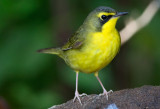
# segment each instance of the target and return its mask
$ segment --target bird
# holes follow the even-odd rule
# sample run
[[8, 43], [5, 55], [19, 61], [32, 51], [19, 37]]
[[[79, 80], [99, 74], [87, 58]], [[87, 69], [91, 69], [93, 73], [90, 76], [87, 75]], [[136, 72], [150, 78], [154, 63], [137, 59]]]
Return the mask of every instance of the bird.
[[67, 65], [69, 65], [76, 73], [76, 85], [75, 96], [73, 100], [73, 103], [77, 98], [80, 104], [82, 104], [80, 97], [86, 95], [87, 94], [79, 94], [78, 89], [78, 78], [79, 72], [82, 72], [88, 74], [94, 73], [95, 76], [99, 82], [103, 90], [103, 91], [102, 95], [106, 95], [107, 99], [109, 94], [112, 90], [108, 91], [105, 89], [98, 75], [99, 71], [106, 66], [112, 61], [119, 51], [120, 49], [121, 44], [121, 40], [120, 35], [116, 28], [116, 24], [118, 20], [121, 16], [126, 15], [129, 13], [127, 12], [119, 12], [109, 7], [103, 6], [99, 6], [89, 13], [87, 17], [82, 24], [75, 33], [71, 35], [66, 43], [61, 47], [56, 47], [41, 49], [37, 52], [57, 55], [63, 59]]

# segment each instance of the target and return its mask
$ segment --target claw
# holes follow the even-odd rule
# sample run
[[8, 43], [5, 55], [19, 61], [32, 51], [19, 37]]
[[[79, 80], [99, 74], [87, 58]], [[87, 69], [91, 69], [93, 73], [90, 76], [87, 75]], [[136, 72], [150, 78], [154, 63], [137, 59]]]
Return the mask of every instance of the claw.
[[78, 91], [75, 92], [75, 97], [74, 97], [73, 101], [74, 103], [76, 99], [76, 97], [82, 106], [82, 104], [80, 98], [81, 96], [85, 96], [88, 95], [84, 93], [80, 94], [79, 95]]
[[110, 93], [113, 93], [113, 91], [111, 90], [107, 92], [105, 89], [102, 94], [99, 94], [99, 96], [106, 95], [107, 101], [108, 99], [108, 97]]

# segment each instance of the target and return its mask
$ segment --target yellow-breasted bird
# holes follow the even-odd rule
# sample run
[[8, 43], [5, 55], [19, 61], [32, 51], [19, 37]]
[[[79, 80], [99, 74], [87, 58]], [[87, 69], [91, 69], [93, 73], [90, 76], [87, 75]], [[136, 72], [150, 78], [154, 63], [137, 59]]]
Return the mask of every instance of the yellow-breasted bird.
[[122, 16], [128, 14], [127, 12], [118, 12], [111, 8], [103, 6], [100, 6], [91, 12], [87, 17], [84, 22], [76, 32], [70, 37], [68, 41], [64, 46], [56, 48], [51, 48], [43, 49], [39, 50], [39, 52], [44, 53], [55, 54], [62, 58], [76, 73], [76, 88], [74, 100], [77, 98], [81, 104], [81, 101], [79, 97], [86, 94], [81, 94], [81, 96], [78, 92], [78, 76], [79, 72], [83, 72], [88, 74], [93, 73], [95, 73], [95, 75], [103, 89], [103, 94], [105, 94], [108, 100], [108, 93], [112, 91], [107, 92], [100, 80], [98, 76], [98, 72], [104, 67], [110, 63], [119, 51], [121, 43], [120, 36], [118, 32], [115, 27], [116, 23], [120, 16]]

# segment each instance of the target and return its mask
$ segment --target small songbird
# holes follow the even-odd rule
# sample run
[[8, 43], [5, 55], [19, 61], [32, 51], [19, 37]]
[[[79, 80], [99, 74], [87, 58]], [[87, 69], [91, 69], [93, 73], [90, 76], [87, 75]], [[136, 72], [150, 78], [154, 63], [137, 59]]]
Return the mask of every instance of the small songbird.
[[111, 8], [110, 7], [100, 6], [91, 12], [87, 17], [84, 22], [74, 34], [70, 37], [68, 41], [64, 46], [55, 48], [52, 48], [42, 49], [38, 51], [42, 53], [55, 54], [62, 58], [76, 73], [76, 87], [74, 100], [75, 102], [76, 98], [77, 98], [81, 105], [80, 95], [81, 96], [86, 94], [79, 94], [78, 89], [78, 76], [79, 72], [81, 72], [89, 74], [94, 73], [96, 77], [103, 89], [103, 94], [106, 95], [106, 96], [108, 100], [108, 94], [113, 91], [109, 91], [107, 92], [100, 80], [98, 76], [99, 71], [110, 63], [119, 51], [121, 44], [120, 36], [118, 32], [115, 27], [116, 25], [117, 20], [122, 16], [128, 14], [128, 12], [118, 12]]

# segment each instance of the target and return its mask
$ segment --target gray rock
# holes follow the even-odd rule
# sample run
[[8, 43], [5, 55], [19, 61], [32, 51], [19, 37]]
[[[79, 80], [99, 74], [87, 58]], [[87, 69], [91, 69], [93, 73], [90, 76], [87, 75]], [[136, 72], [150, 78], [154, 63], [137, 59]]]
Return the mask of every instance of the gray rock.
[[48, 109], [160, 109], [160, 86], [143, 86], [143, 87], [132, 89], [126, 89], [114, 92], [109, 95], [109, 99], [107, 101], [106, 96], [102, 95], [98, 95], [92, 94], [94, 95], [89, 95], [81, 97], [82, 105], [77, 100], [74, 102], [71, 100], [65, 103], [60, 105], [56, 105]]

